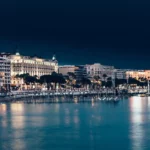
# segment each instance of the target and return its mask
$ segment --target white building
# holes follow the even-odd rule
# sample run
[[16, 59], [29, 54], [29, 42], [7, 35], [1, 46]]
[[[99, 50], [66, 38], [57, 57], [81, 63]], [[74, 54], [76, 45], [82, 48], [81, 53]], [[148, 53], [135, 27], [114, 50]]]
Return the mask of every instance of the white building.
[[70, 72], [74, 73], [76, 68], [74, 65], [66, 65], [62, 66], [59, 66], [58, 72], [64, 75], [67, 75], [68, 72]]
[[18, 74], [24, 74], [28, 73], [32, 76], [36, 76], [35, 75], [39, 77], [43, 75], [50, 74], [55, 71], [56, 72], [58, 72], [58, 63], [54, 56], [52, 59], [53, 60], [48, 60], [36, 57], [24, 56], [17, 53], [14, 55], [6, 53], [1, 53], [0, 55], [9, 59], [10, 59], [11, 65], [11, 83], [14, 84], [20, 84], [20, 81], [22, 85], [22, 81], [14, 77]]
[[114, 69], [114, 67], [112, 66], [108, 66], [102, 65], [99, 63], [94, 63], [96, 64], [89, 65], [85, 65], [87, 73], [87, 75], [90, 79], [91, 76], [91, 78], [95, 76], [99, 76], [103, 81], [103, 75], [106, 74], [108, 78], [109, 77], [112, 77]]
[[150, 70], [129, 70], [126, 72], [126, 75], [129, 79], [129, 77], [134, 78], [138, 80], [141, 78], [145, 78], [149, 80], [150, 78]]
[[18, 53], [15, 54], [17, 55], [10, 55], [10, 57], [9, 57], [11, 61], [11, 76], [13, 76], [17, 74], [21, 74], [28, 73], [32, 76], [36, 75], [39, 76], [45, 75], [47, 74], [51, 74], [53, 71], [58, 72], [58, 65], [57, 61], [49, 60], [44, 59], [36, 57], [22, 56]]
[[122, 69], [116, 69], [114, 70], [115, 74], [115, 78], [120, 79], [126, 79], [126, 71], [128, 70]]
[[11, 69], [10, 64], [10, 60], [4, 57], [0, 57], [0, 90], [4, 89], [5, 90], [9, 91], [10, 89], [10, 80], [11, 82], [10, 77], [10, 67]]

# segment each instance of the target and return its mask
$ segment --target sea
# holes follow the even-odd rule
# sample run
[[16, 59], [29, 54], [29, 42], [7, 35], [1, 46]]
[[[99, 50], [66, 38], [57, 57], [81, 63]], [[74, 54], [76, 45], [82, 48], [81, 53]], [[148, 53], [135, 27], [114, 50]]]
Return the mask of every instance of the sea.
[[120, 101], [116, 103], [112, 102], [99, 101], [69, 103], [26, 103], [22, 102], [0, 103], [0, 150], [150, 150], [150, 97], [142, 97], [135, 96], [128, 98], [120, 99]]

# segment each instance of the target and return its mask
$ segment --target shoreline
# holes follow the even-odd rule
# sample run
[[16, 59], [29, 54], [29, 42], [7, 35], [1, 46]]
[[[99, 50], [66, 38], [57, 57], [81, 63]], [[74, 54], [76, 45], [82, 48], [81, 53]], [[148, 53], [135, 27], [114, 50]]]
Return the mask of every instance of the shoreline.
[[[10, 95], [13, 93], [9, 93], [9, 95], [3, 96], [5, 97], [0, 96], [0, 102], [5, 102], [22, 101], [32, 101], [36, 99], [44, 99], [44, 101], [54, 102], [55, 100], [59, 98], [59, 99], [63, 98], [67, 100], [56, 100], [59, 101], [63, 102], [68, 101], [72, 102], [74, 98], [87, 98], [92, 97], [103, 98], [109, 99], [110, 98], [112, 99], [116, 97], [120, 97], [120, 98], [124, 97], [128, 97], [133, 96], [133, 94], [127, 93], [120, 93], [117, 95], [113, 92], [112, 91], [107, 93], [103, 91], [75, 91], [59, 92], [41, 91], [31, 92], [32, 91], [28, 92], [17, 92], [12, 94], [14, 95]], [[143, 93], [133, 93], [136, 94], [145, 94]], [[83, 101], [85, 101], [84, 99]], [[92, 101], [91, 99], [90, 101]]]
[[[75, 97], [69, 96], [64, 96], [48, 97], [44, 96], [40, 97], [32, 97], [28, 98], [26, 97], [14, 98], [0, 99], [0, 103], [9, 103], [16, 102], [33, 103], [72, 103], [89, 102], [91, 103], [96, 102], [105, 101], [114, 102], [115, 97], [110, 96], [104, 97], [106, 96], [99, 97], [98, 95], [90, 95], [88, 96], [73, 96]], [[126, 97], [126, 98], [129, 96], [122, 96], [118, 98], [120, 99], [119, 101], [124, 99]], [[111, 100], [108, 99], [111, 98]], [[106, 99], [104, 100], [102, 100], [102, 99]], [[100, 101], [100, 97], [101, 98], [101, 99]]]

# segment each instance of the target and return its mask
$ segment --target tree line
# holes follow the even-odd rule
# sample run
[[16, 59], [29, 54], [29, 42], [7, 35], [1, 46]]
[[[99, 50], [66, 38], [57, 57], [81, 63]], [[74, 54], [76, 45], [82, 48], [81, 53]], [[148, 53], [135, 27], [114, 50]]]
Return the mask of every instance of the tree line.
[[18, 78], [23, 79], [23, 80], [26, 85], [37, 84], [43, 85], [44, 84], [46, 85], [47, 89], [56, 89], [56, 84], [59, 87], [68, 88], [66, 87], [74, 88], [78, 88], [82, 87], [87, 88], [89, 87], [93, 89], [98, 89], [103, 86], [108, 87], [110, 87], [109, 88], [113, 86], [113, 82], [115, 82], [115, 85], [116, 87], [120, 85], [127, 84], [135, 84], [139, 86], [145, 86], [147, 85], [147, 81], [145, 78], [141, 78], [138, 80], [134, 78], [124, 79], [117, 79], [117, 78], [113, 81], [111, 77], [107, 77], [107, 75], [105, 74], [103, 74], [102, 78], [98, 76], [95, 76], [91, 79], [90, 79], [86, 77], [82, 77], [81, 79], [77, 79], [76, 75], [74, 73], [70, 72], [65, 76], [64, 76], [61, 74], [54, 72], [51, 74], [47, 75], [43, 75], [39, 77], [37, 76], [32, 76], [29, 74], [28, 73], [24, 74], [16, 75], [15, 78]]

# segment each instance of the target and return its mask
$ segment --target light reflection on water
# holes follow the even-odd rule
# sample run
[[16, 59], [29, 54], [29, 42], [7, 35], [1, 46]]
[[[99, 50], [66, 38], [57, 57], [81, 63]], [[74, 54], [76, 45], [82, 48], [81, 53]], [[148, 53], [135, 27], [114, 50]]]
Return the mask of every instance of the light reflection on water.
[[20, 103], [15, 103], [11, 104], [11, 110], [12, 114], [11, 119], [13, 120], [12, 123], [12, 127], [17, 129], [25, 127], [24, 126], [25, 121], [24, 118], [25, 120], [24, 111], [24, 105], [23, 105]]
[[147, 108], [148, 108], [149, 98], [133, 97], [131, 98], [130, 99], [130, 109], [131, 117], [130, 115], [131, 123], [131, 135], [132, 149], [135, 150], [142, 150], [146, 148], [147, 147], [145, 143], [146, 142], [146, 138], [147, 138], [145, 134], [146, 130], [146, 129], [145, 125], [148, 120], [147, 121], [147, 116], [149, 112]]
[[150, 97], [148, 97], [148, 107], [150, 110]]
[[113, 104], [101, 102], [98, 103], [93, 101], [90, 103], [73, 103], [39, 104], [28, 104], [20, 103], [4, 104], [0, 104], [0, 126], [1, 130], [0, 135], [0, 150], [30, 150], [34, 149], [39, 150], [47, 150], [51, 149], [58, 150], [84, 150], [82, 149], [91, 150], [113, 150], [111, 149], [120, 150], [148, 150], [150, 147], [150, 126], [150, 98], [131, 97], [129, 100], [126, 99], [117, 104]]
[[144, 131], [142, 125], [141, 125], [143, 121], [142, 115], [141, 114], [143, 110], [142, 105], [142, 99], [139, 97], [134, 97], [130, 99], [131, 116], [131, 130], [132, 146], [133, 150], [141, 150], [143, 145]]

